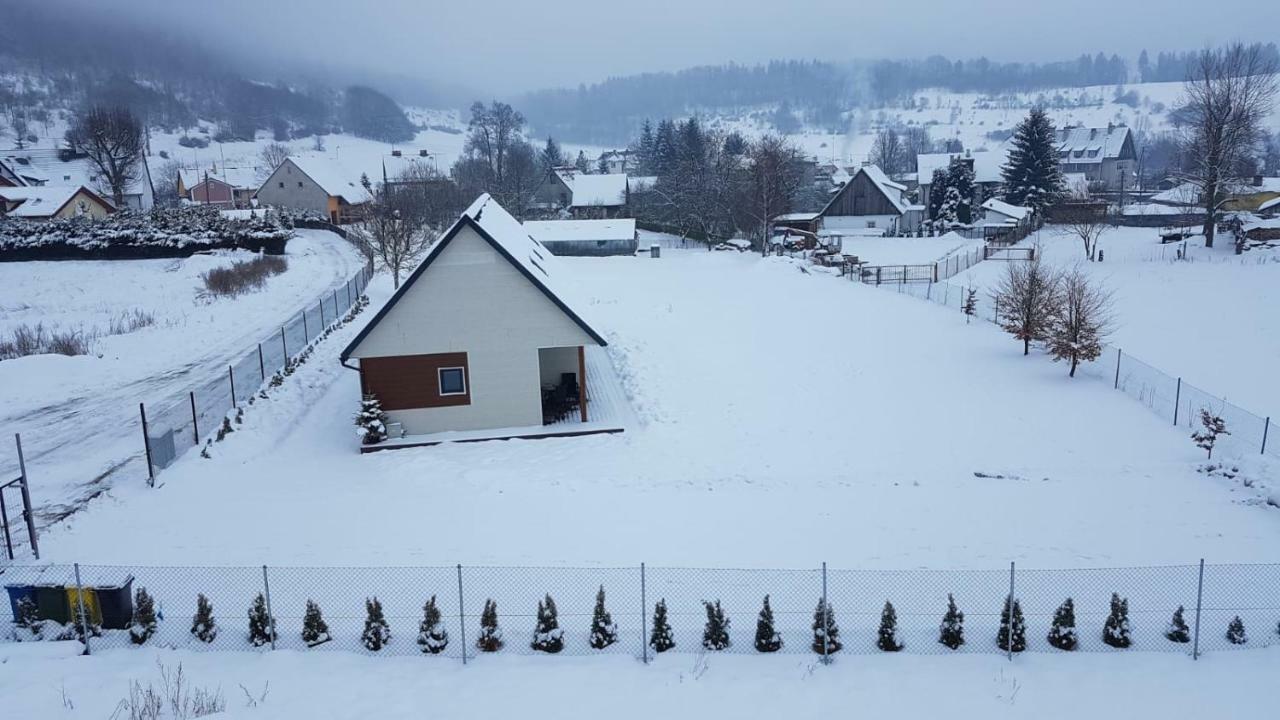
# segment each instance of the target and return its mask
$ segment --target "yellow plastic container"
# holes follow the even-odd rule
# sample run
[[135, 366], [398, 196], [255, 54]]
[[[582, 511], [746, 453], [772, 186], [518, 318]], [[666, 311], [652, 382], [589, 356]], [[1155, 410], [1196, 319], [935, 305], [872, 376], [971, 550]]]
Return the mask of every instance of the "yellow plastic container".
[[74, 587], [67, 587], [66, 590], [72, 621], [78, 621], [81, 598], [90, 623], [98, 626], [102, 626], [102, 616], [100, 606], [95, 589], [86, 587], [82, 593]]

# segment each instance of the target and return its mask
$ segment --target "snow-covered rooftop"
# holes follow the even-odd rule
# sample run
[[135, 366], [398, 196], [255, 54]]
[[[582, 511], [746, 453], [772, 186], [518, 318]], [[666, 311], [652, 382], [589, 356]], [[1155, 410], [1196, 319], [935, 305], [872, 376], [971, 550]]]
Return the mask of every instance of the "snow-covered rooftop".
[[256, 189], [261, 185], [261, 181], [270, 171], [264, 168], [250, 166], [244, 167], [223, 167], [212, 165], [212, 166], [183, 168], [179, 170], [183, 185], [189, 190], [202, 182], [207, 175], [210, 179], [224, 182], [237, 189]]
[[1058, 148], [1062, 161], [1074, 164], [1089, 163], [1100, 163], [1105, 159], [1113, 159], [1119, 156], [1131, 132], [1127, 126], [1112, 126], [1105, 128], [1073, 127], [1057, 130]]
[[[33, 148], [24, 150], [4, 150], [4, 159], [9, 167], [25, 177], [31, 177], [48, 186], [63, 186], [96, 188], [100, 186], [100, 172], [90, 159], [83, 157], [63, 161], [62, 150], [51, 148]], [[124, 195], [151, 195], [148, 173], [142, 171], [125, 191]]]
[[572, 192], [571, 206], [576, 207], [609, 207], [626, 205], [628, 179], [625, 173], [605, 174], [589, 174], [570, 169], [561, 169], [556, 172]]
[[370, 200], [369, 195], [361, 184], [361, 173], [350, 170], [334, 159], [320, 155], [305, 155], [290, 158], [294, 165], [319, 185], [327, 193], [332, 196], [339, 196], [351, 204], [358, 204]]
[[981, 208], [1018, 220], [1024, 220], [1031, 212], [1031, 208], [1011, 204], [995, 198], [990, 198], [982, 204]]
[[30, 218], [41, 218], [50, 217], [69, 202], [82, 190], [82, 186], [28, 186], [24, 187], [0, 187], [0, 198], [10, 202], [21, 202], [15, 208], [6, 214], [11, 217]]
[[977, 151], [969, 153], [937, 153], [921, 154], [917, 156], [918, 180], [921, 185], [931, 185], [933, 173], [938, 169], [945, 170], [953, 159], [972, 159], [974, 170], [974, 181], [978, 183], [995, 183], [1002, 182], [1002, 167], [1006, 161], [1007, 153], [1002, 149], [998, 151]]
[[635, 239], [636, 224], [634, 219], [605, 219], [601, 220], [578, 220], [526, 221], [523, 225], [528, 234], [535, 240], [543, 244], [565, 241], [591, 241], [610, 240], [629, 241]]
[[1260, 212], [1266, 212], [1275, 209], [1280, 209], [1280, 196], [1271, 200], [1266, 201], [1259, 205], [1258, 210]]
[[859, 172], [865, 173], [872, 182], [879, 188], [895, 207], [899, 214], [905, 214], [907, 206], [902, 199], [902, 192], [906, 190], [904, 186], [889, 179], [882, 169], [875, 165], [865, 165], [859, 169]]

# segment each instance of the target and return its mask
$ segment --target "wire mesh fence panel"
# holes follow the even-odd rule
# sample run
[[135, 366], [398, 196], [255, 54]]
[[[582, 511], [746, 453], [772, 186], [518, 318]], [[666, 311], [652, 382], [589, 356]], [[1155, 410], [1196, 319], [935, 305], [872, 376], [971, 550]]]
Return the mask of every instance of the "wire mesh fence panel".
[[1224, 421], [1229, 435], [1221, 438], [1224, 443], [1232, 445], [1241, 450], [1261, 452], [1263, 448], [1264, 434], [1268, 433], [1268, 420], [1186, 382], [1182, 382], [1179, 397], [1178, 424], [1191, 430], [1202, 430], [1201, 411], [1206, 410], [1221, 417]]
[[167, 467], [182, 454], [196, 445], [195, 427], [188, 397], [184, 397], [157, 408], [153, 406], [147, 408], [147, 442], [151, 455], [151, 461], [154, 468], [161, 469]]
[[256, 348], [246, 353], [232, 365], [230, 373], [235, 385], [235, 397], [237, 404], [243, 404], [250, 398], [254, 396], [265, 379], [263, 369], [259, 363], [259, 357]]
[[296, 357], [307, 346], [308, 342], [307, 337], [308, 333], [304, 327], [301, 314], [298, 314], [289, 319], [284, 326], [284, 331], [287, 342], [288, 354], [289, 359]]
[[1154, 412], [1172, 422], [1173, 418], [1177, 388], [1177, 381], [1161, 371], [1136, 358], [1122, 353], [1120, 356], [1117, 388], [1145, 405]]
[[[468, 657], [486, 654], [479, 649], [481, 617], [487, 601], [495, 602], [502, 646], [498, 652], [505, 654], [541, 654], [532, 647], [537, 620], [538, 605], [549, 594], [557, 607], [564, 654], [629, 654], [639, 657], [641, 653], [640, 568], [557, 568], [467, 567], [462, 568], [463, 625], [465, 629]], [[592, 619], [597, 593], [603, 586], [607, 608], [616, 626], [617, 642], [602, 649], [593, 648], [590, 642]], [[450, 632], [460, 631], [456, 612], [451, 619]]]
[[[1258, 565], [1205, 565], [1205, 571], [1199, 643], [1200, 651], [1231, 650], [1273, 646], [1280, 644], [1280, 564]], [[1240, 618], [1244, 631], [1244, 642], [1235, 642], [1227, 636], [1229, 625], [1236, 616]]]

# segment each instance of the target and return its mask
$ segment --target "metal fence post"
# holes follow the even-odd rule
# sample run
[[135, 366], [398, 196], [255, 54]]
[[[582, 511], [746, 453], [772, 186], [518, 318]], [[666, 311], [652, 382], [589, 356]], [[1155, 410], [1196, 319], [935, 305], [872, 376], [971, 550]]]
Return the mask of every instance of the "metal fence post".
[[1193, 660], [1198, 659], [1198, 654], [1200, 631], [1203, 592], [1204, 570], [1204, 561], [1202, 557], [1199, 563], [1199, 568], [1197, 586], [1197, 593], [1193, 651]]
[[320, 329], [322, 330], [326, 325], [324, 313], [323, 300], [322, 298], [318, 303], [320, 314], [321, 320]]
[[462, 566], [458, 564], [457, 569], [459, 608], [460, 638], [461, 641], [460, 645], [462, 652], [462, 661], [465, 666], [467, 662], [467, 649], [465, 627], [465, 619], [462, 572]]
[[640, 567], [641, 621], [641, 627], [642, 631], [641, 635], [642, 655], [643, 662], [647, 664], [649, 660], [648, 653], [647, 607], [646, 568], [645, 563], [641, 562]]
[[154, 487], [154, 469], [151, 448], [149, 438], [148, 424], [146, 416], [144, 403], [139, 402], [139, 408], [144, 439], [144, 447], [148, 470], [148, 482], [149, 486]]
[[305, 308], [301, 313], [304, 325], [304, 338], [307, 343], [311, 342], [310, 341], [309, 329], [306, 314]]
[[1180, 396], [1182, 380], [1179, 376], [1177, 380], [1175, 395], [1175, 404], [1173, 420], [1173, 424], [1176, 428], [1178, 424]]
[[197, 446], [200, 443], [198, 429], [198, 423], [194, 391], [189, 391], [189, 397], [193, 423], [193, 431], [194, 441]]
[[25, 465], [25, 461], [19, 433], [15, 433], [15, 441], [21, 479], [21, 492], [24, 508], [23, 512], [28, 531], [29, 539], [35, 559], [40, 559], [37, 537], [29, 489], [29, 477]]
[[4, 499], [4, 488], [0, 488], [0, 525], [3, 529], [3, 533], [7, 557], [10, 561], [14, 560], [14, 556], [12, 540], [8, 520], [6, 503]]
[[1270, 418], [1269, 416], [1265, 419], [1264, 426], [1264, 430], [1262, 438], [1261, 449], [1260, 453], [1265, 454], [1266, 447], [1269, 429]]
[[266, 382], [265, 371], [265, 366], [261, 342], [258, 345], [258, 355], [260, 367], [260, 374], [261, 382]]
[[345, 287], [346, 294], [348, 303], [348, 307], [350, 307], [352, 303], [351, 286], [351, 280], [348, 280]]
[[283, 365], [287, 367], [289, 356], [287, 349], [287, 341], [286, 337], [285, 328], [282, 326], [280, 331], [282, 344], [282, 348], [284, 355]]
[[339, 315], [338, 300], [338, 294], [336, 288], [334, 288], [333, 293], [333, 299], [335, 307], [335, 321]]
[[1013, 655], [1013, 615], [1015, 599], [1015, 562], [1011, 561], [1010, 566], [1010, 584], [1009, 597], [1007, 602], [1008, 622], [1009, 623], [1006, 640], [1007, 657], [1009, 661], [1012, 661]]
[[276, 628], [274, 614], [272, 608], [267, 566], [264, 563], [263, 570], [264, 594], [269, 621], [269, 629], [270, 649], [276, 650]]
[[1117, 348], [1117, 356], [1114, 385], [1113, 388], [1118, 390], [1118, 383], [1120, 375], [1120, 371], [1122, 354], [1122, 348]]
[[237, 407], [236, 392], [233, 366], [229, 365], [228, 368], [228, 373], [233, 409]]
[[81, 582], [80, 567], [78, 563], [74, 563], [74, 570], [77, 592], [78, 618], [84, 641], [85, 648], [84, 655], [91, 655], [90, 640], [90, 634], [87, 621], [88, 619], [84, 604], [84, 590]]
[[830, 630], [829, 621], [831, 614], [831, 610], [829, 605], [827, 585], [827, 565], [825, 561], [822, 564], [822, 590], [823, 612], [823, 655], [822, 660], [823, 664], [830, 664], [828, 648]]

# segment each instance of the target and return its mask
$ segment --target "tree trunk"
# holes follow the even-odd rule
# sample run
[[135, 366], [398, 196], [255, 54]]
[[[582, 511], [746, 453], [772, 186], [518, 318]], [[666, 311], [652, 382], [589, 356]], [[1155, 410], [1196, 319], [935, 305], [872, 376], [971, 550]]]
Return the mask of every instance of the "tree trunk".
[[1069, 372], [1069, 377], [1074, 378], [1075, 374], [1078, 364], [1078, 356], [1073, 355], [1071, 359], [1070, 371]]
[[1030, 338], [1029, 336], [1024, 338], [1024, 356], [1029, 355]]

